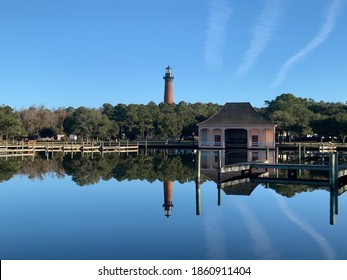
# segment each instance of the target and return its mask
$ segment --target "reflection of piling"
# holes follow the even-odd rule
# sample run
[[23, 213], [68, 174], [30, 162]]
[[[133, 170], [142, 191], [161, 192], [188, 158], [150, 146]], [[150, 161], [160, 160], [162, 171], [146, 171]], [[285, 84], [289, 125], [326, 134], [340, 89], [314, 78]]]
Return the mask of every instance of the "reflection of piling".
[[218, 206], [222, 205], [221, 204], [221, 184], [218, 184], [217, 188], [218, 192]]
[[331, 186], [330, 189], [330, 223], [331, 225], [335, 225], [335, 215], [338, 215], [338, 197], [336, 188]]
[[201, 213], [200, 195], [200, 184], [199, 180], [196, 180], [196, 215], [200, 215]]
[[330, 224], [333, 225], [335, 224], [335, 217], [338, 213], [338, 197], [337, 193], [338, 181], [338, 156], [336, 152], [333, 152], [329, 154], [329, 173], [330, 193]]

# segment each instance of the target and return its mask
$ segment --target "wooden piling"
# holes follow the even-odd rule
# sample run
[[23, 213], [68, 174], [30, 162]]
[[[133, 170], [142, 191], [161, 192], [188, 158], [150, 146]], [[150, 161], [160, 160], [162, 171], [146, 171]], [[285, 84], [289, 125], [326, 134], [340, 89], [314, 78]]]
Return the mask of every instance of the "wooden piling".
[[337, 155], [335, 152], [331, 152], [329, 155], [329, 180], [330, 184], [334, 187], [336, 187], [337, 175], [338, 166], [337, 159]]
[[200, 181], [198, 180], [196, 180], [196, 215], [200, 215], [201, 213], [200, 195]]

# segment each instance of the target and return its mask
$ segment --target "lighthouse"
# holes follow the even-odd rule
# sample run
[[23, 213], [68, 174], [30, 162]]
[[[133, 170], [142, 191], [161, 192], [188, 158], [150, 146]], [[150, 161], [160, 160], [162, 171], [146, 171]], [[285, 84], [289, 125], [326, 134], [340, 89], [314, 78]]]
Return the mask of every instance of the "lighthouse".
[[165, 74], [163, 78], [165, 80], [164, 91], [164, 103], [171, 104], [173, 103], [173, 81], [174, 77], [172, 73], [172, 69], [169, 65], [165, 70]]

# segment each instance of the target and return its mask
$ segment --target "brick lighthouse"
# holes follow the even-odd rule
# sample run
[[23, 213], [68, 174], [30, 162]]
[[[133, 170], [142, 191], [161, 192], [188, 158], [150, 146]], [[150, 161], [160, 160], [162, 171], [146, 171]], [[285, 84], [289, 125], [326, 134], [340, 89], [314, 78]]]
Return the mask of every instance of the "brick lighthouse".
[[174, 102], [173, 99], [173, 81], [174, 77], [172, 73], [172, 69], [169, 65], [165, 70], [165, 74], [163, 78], [165, 80], [164, 91], [164, 103], [171, 104]]

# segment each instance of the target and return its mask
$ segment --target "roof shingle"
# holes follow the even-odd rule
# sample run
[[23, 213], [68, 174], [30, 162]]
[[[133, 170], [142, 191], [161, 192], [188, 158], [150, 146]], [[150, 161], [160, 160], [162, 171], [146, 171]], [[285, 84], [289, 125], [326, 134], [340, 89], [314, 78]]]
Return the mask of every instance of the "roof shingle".
[[275, 125], [267, 119], [257, 112], [254, 109], [249, 102], [241, 102], [239, 103], [227, 103], [222, 107], [220, 111], [208, 119], [198, 124], [198, 126], [203, 125]]

